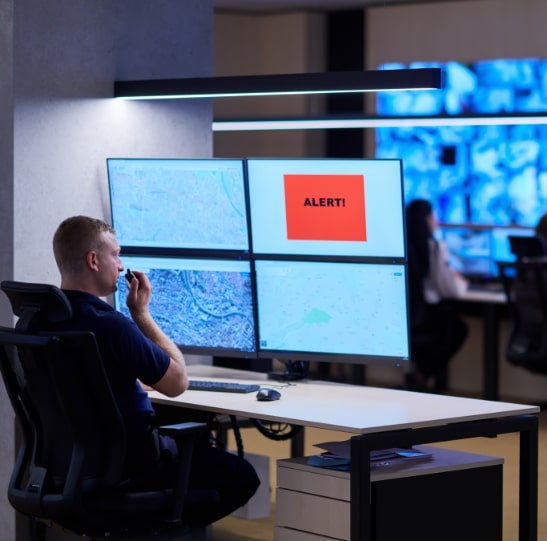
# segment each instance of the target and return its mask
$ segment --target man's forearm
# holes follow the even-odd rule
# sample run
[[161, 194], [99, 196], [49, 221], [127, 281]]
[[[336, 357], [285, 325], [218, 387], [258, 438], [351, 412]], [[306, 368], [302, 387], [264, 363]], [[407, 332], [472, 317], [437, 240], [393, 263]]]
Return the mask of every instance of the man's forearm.
[[132, 318], [143, 334], [167, 353], [173, 361], [185, 368], [185, 363], [183, 354], [173, 341], [162, 331], [149, 312], [131, 314]]

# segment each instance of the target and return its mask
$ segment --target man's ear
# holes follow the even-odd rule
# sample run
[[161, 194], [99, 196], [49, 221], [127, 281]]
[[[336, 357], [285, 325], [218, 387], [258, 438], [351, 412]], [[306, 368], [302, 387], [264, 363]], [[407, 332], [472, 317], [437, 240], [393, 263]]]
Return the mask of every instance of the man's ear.
[[90, 269], [94, 271], [98, 271], [99, 269], [99, 265], [98, 261], [97, 252], [92, 250], [93, 251], [89, 251], [86, 255], [86, 264]]

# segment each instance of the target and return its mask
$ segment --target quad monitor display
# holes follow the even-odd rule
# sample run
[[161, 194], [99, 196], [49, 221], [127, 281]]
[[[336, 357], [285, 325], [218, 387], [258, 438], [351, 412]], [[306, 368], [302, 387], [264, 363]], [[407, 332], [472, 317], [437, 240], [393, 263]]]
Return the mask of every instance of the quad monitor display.
[[[154, 287], [150, 310], [161, 326], [184, 352], [232, 357], [297, 360], [319, 360], [358, 363], [382, 362], [397, 365], [409, 363], [408, 318], [402, 169], [400, 160], [326, 159], [137, 159], [113, 158], [107, 160], [112, 219], [121, 246], [123, 266], [145, 272]], [[126, 284], [122, 276], [115, 297], [115, 306], [125, 313]]]

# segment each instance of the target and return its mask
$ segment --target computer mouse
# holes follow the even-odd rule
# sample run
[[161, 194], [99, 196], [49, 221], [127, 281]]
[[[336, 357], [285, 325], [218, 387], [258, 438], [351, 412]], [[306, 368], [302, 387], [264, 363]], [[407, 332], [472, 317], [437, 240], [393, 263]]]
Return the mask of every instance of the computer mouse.
[[263, 387], [258, 390], [256, 396], [257, 400], [262, 401], [272, 401], [280, 399], [282, 393], [272, 388]]

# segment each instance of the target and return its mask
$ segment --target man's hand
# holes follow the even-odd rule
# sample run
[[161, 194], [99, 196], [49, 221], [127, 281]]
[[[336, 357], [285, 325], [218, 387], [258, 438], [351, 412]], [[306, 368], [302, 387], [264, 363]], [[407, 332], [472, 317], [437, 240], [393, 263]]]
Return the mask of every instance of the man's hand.
[[126, 300], [126, 304], [130, 311], [133, 318], [138, 315], [148, 312], [148, 307], [152, 292], [152, 287], [147, 275], [140, 271], [132, 271], [135, 276], [128, 285], [128, 292]]
[[148, 307], [152, 292], [152, 286], [147, 276], [139, 271], [133, 271], [135, 276], [130, 283], [126, 303], [130, 311], [132, 319], [142, 332], [146, 336], [167, 353], [170, 358], [170, 363], [164, 376], [152, 388], [168, 396], [177, 396], [187, 390], [188, 382], [184, 358], [179, 348], [173, 342], [159, 327], [150, 313]]

